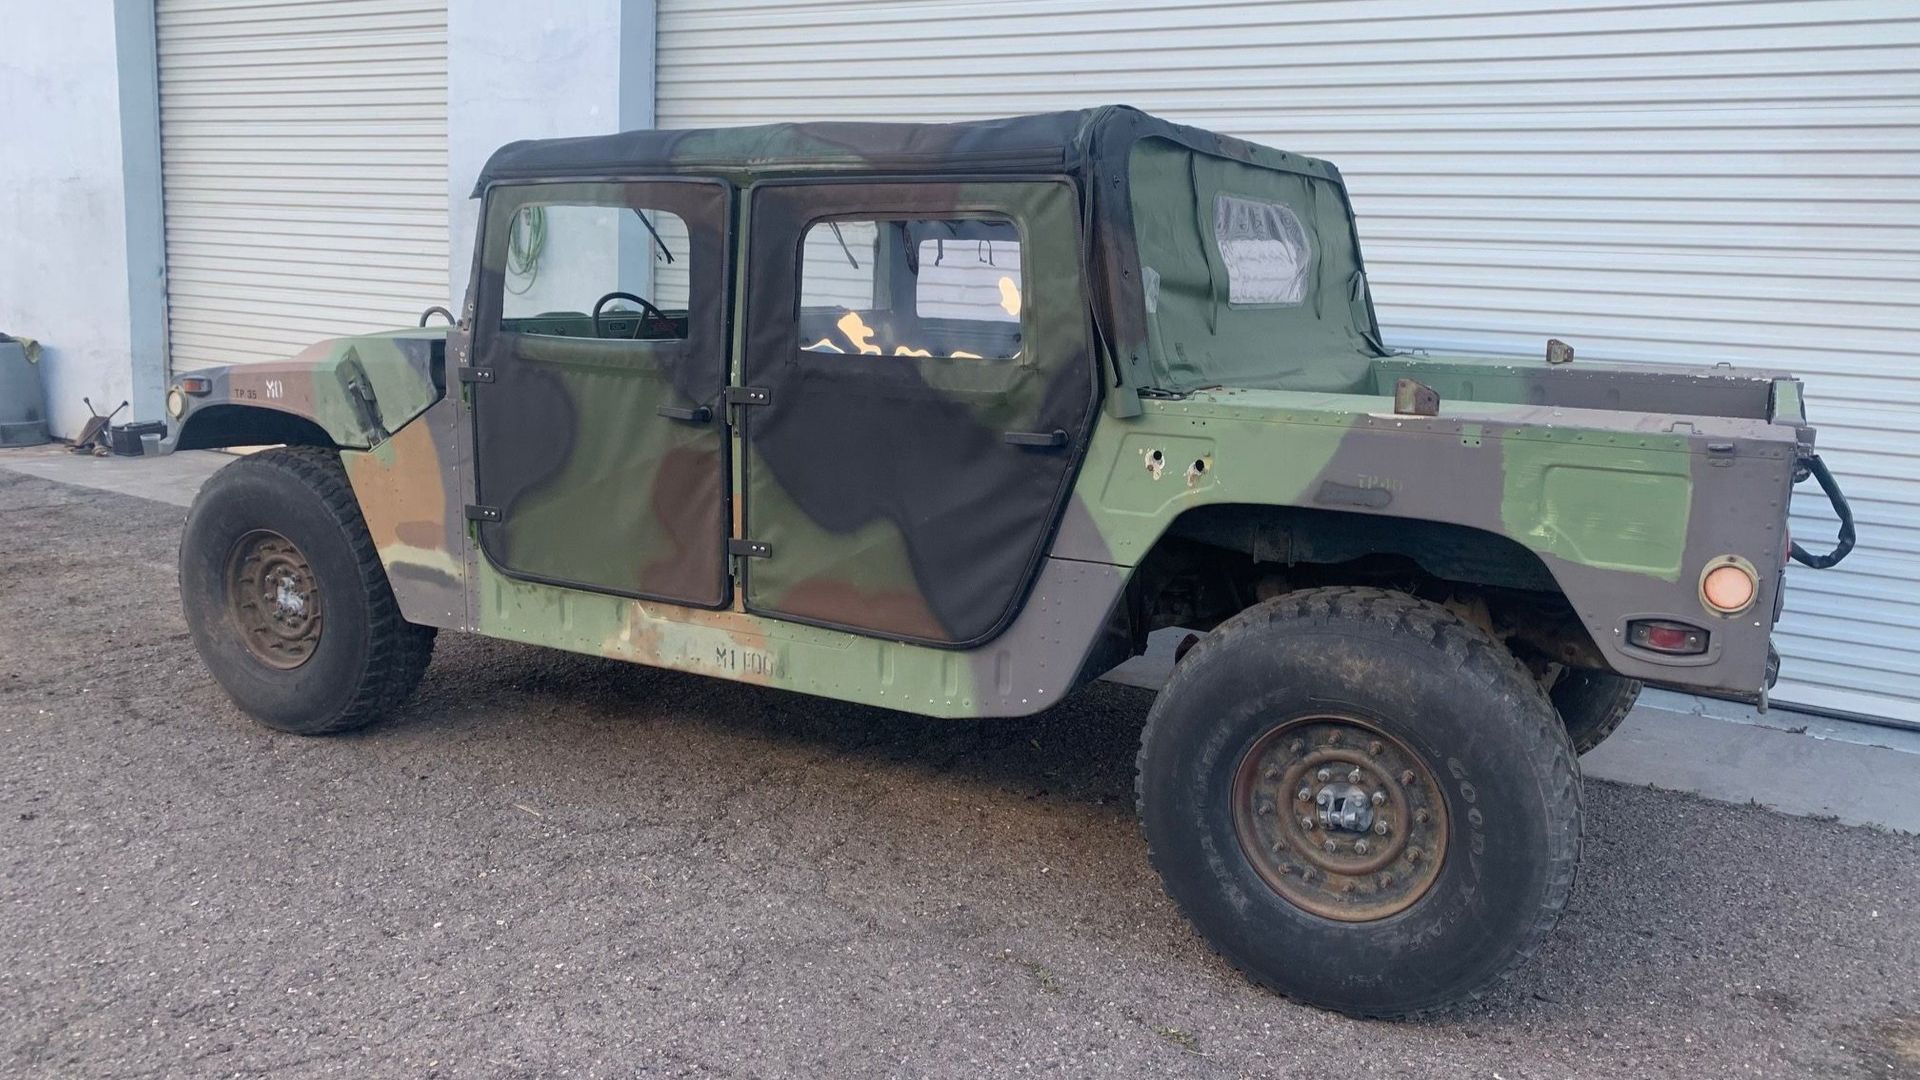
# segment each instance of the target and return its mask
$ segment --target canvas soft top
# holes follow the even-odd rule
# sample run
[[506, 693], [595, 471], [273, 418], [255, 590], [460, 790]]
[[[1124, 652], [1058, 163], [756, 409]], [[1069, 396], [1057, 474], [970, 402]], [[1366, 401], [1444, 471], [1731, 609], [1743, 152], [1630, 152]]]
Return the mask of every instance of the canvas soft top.
[[751, 176], [808, 173], [939, 173], [968, 174], [1099, 172], [1104, 161], [1123, 171], [1127, 151], [1137, 139], [1159, 136], [1207, 153], [1264, 166], [1328, 177], [1337, 175], [1327, 163], [1159, 119], [1128, 106], [1115, 106], [954, 123], [914, 123], [827, 121], [683, 130], [640, 130], [604, 135], [513, 142], [495, 151], [479, 175], [473, 195], [500, 181], [625, 176], [687, 171], [720, 172]]
[[[1335, 166], [1327, 162], [1160, 119], [1125, 105], [954, 123], [804, 122], [728, 128], [654, 130], [510, 143], [493, 153], [472, 193], [479, 198], [494, 184], [554, 180], [611, 180], [680, 174], [723, 178], [738, 185], [789, 177], [1071, 177], [1080, 191], [1080, 209], [1091, 226], [1084, 268], [1101, 346], [1112, 366], [1112, 386], [1128, 398], [1137, 389], [1185, 391], [1217, 384], [1351, 392], [1364, 382], [1371, 358], [1383, 354], [1344, 185]], [[1311, 252], [1311, 278], [1303, 294], [1285, 303], [1237, 302], [1216, 234], [1219, 197], [1244, 196], [1287, 205]]]

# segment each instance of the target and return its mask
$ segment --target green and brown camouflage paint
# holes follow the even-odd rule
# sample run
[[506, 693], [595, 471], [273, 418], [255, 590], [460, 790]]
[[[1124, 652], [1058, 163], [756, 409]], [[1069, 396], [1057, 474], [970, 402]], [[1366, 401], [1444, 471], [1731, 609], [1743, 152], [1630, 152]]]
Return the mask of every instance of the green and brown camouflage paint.
[[[1346, 201], [1330, 165], [1114, 109], [966, 125], [794, 125], [517, 144], [501, 150], [480, 181], [490, 207], [520, 184], [595, 177], [628, 184], [698, 178], [729, 184], [723, 306], [709, 314], [724, 345], [659, 380], [659, 401], [708, 404], [715, 410], [713, 456], [690, 496], [686, 462], [664, 451], [610, 458], [610, 441], [635, 424], [668, 423], [563, 386], [524, 388], [541, 422], [508, 439], [549, 462], [520, 485], [527, 496], [570, 499], [568, 515], [601, 506], [634, 520], [635, 550], [589, 557], [632, 566], [633, 588], [581, 587], [505, 570], [467, 518], [475, 484], [475, 400], [500, 388], [447, 382], [435, 330], [339, 340], [275, 366], [213, 372], [215, 393], [193, 402], [180, 423], [189, 446], [197, 420], [215, 405], [261, 407], [310, 418], [341, 449], [344, 463], [407, 618], [422, 623], [939, 716], [1024, 715], [1098, 673], [1090, 658], [1113, 659], [1114, 615], [1132, 573], [1183, 515], [1204, 507], [1293, 507], [1460, 526], [1511, 542], [1538, 557], [1612, 668], [1626, 675], [1722, 693], [1756, 695], [1766, 680], [1767, 644], [1784, 559], [1785, 517], [1798, 453], [1810, 440], [1793, 381], [1767, 372], [1550, 364], [1506, 358], [1369, 356], [1361, 379], [1336, 391], [1282, 386], [1166, 388], [1140, 302], [1124, 162], [1134, 140], [1151, 136], [1198, 151], [1306, 176]], [[1027, 224], [1050, 287], [1027, 284], [1042, 358], [1021, 370], [915, 364], [859, 370], [888, 389], [794, 366], [789, 290], [793, 223], [863, 185], [886, 205], [872, 209], [1005, 210]], [[775, 560], [726, 559], [717, 592], [679, 603], [648, 586], [649, 536], [769, 539]], [[445, 337], [445, 369], [503, 364], [486, 309], [502, 246], [483, 236], [462, 327]], [[1738, 554], [1759, 571], [1761, 595], [1747, 613], [1723, 618], [1706, 610], [1697, 580], [1710, 560]], [[1713, 631], [1706, 656], [1661, 659], [1622, 642], [1628, 618], [1676, 617]], [[1393, 413], [1392, 383], [1416, 377], [1441, 392], [1433, 418]], [[753, 406], [726, 407], [725, 385], [769, 386], [790, 409], [777, 424]], [[1013, 430], [1065, 430], [1062, 453], [1009, 453], [1001, 434]], [[590, 482], [567, 471], [578, 455], [641, 462], [632, 475]], [[1359, 341], [1377, 341], [1356, 246], [1350, 300]], [[560, 528], [510, 544], [540, 543], [549, 565], [566, 568], [568, 537]], [[956, 597], [938, 576], [944, 559], [975, 595]]]

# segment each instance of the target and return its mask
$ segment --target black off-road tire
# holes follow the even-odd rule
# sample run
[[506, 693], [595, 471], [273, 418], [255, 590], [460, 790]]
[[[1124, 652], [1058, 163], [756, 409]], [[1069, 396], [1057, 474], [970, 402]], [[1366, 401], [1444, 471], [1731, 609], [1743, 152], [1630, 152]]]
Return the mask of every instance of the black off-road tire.
[[[1218, 953], [1258, 983], [1310, 1004], [1365, 1018], [1408, 1016], [1472, 999], [1527, 960], [1545, 940], [1568, 902], [1580, 853], [1582, 814], [1579, 772], [1566, 732], [1541, 685], [1500, 641], [1439, 606], [1396, 592], [1365, 588], [1322, 588], [1276, 596], [1232, 618], [1194, 647], [1178, 667], [1149, 714], [1138, 759], [1137, 806], [1152, 860], [1169, 894]], [[1397, 912], [1362, 922], [1326, 917], [1286, 898], [1255, 865], [1236, 828], [1235, 784], [1258, 747], [1304, 744], [1282, 733], [1327, 716], [1355, 718], [1381, 734], [1363, 752], [1397, 741], [1407, 764], [1429, 769], [1433, 837], [1444, 853], [1423, 892]], [[1312, 804], [1278, 793], [1282, 813], [1304, 806], [1310, 821]]]
[[[180, 586], [185, 617], [198, 650], [211, 673], [240, 708], [268, 728], [304, 735], [333, 734], [369, 724], [405, 701], [416, 688], [430, 660], [436, 630], [404, 621], [337, 452], [320, 447], [287, 447], [257, 452], [225, 466], [202, 487], [187, 516], [180, 552]], [[245, 539], [265, 532], [285, 539], [304, 557], [320, 600], [323, 621], [306, 660], [289, 669], [264, 662], [251, 647], [229, 602], [230, 561]]]
[[1643, 688], [1642, 682], [1610, 673], [1584, 669], [1567, 669], [1553, 685], [1550, 696], [1562, 719], [1577, 754], [1584, 756], [1613, 734], [1633, 708]]

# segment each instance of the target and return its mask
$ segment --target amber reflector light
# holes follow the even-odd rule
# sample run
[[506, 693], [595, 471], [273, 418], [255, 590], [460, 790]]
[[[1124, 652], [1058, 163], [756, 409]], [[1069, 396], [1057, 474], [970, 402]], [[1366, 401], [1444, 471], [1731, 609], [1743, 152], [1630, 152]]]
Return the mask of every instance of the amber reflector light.
[[1702, 596], [1708, 606], [1718, 612], [1730, 614], [1745, 610], [1755, 599], [1757, 584], [1750, 572], [1740, 565], [1728, 564], [1713, 568], [1702, 581]]

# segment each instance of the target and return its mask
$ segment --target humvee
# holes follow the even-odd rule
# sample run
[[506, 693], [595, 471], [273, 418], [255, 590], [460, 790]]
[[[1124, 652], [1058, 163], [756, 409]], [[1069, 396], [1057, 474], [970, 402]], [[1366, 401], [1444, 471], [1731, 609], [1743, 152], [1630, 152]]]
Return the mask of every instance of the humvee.
[[481, 221], [470, 283], [457, 323], [326, 341], [287, 361], [185, 374], [168, 394], [175, 448], [275, 445], [229, 464], [199, 494], [184, 528], [179, 572], [186, 617], [204, 662], [240, 708], [271, 728], [312, 735], [358, 727], [397, 707], [421, 679], [438, 630], [460, 630], [942, 718], [1034, 714], [1137, 653], [1163, 627], [1189, 631], [1141, 736], [1136, 800], [1150, 856], [1173, 900], [1224, 958], [1271, 989], [1353, 1015], [1408, 1015], [1468, 998], [1534, 953], [1567, 902], [1582, 842], [1579, 754], [1608, 736], [1646, 682], [1761, 702], [1777, 670], [1769, 640], [1790, 555], [1823, 565], [1845, 554], [1809, 555], [1788, 538], [1787, 506], [1797, 480], [1816, 476], [1845, 520], [1845, 502], [1814, 452], [1798, 380], [1775, 372], [1586, 362], [1556, 341], [1541, 358], [1421, 355], [1383, 346], [1345, 184], [1330, 163], [1112, 107], [963, 124], [811, 123], [516, 142], [493, 153], [475, 187]]

